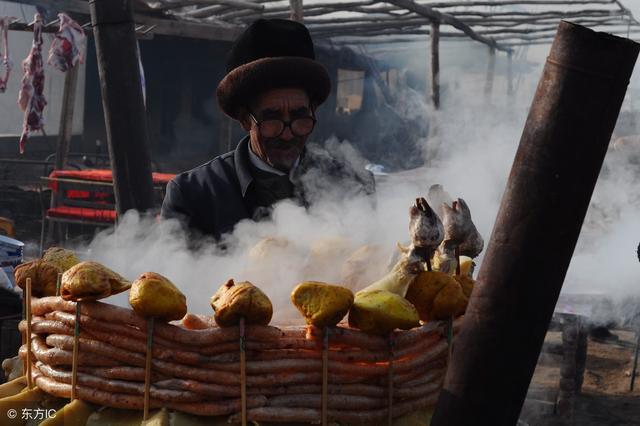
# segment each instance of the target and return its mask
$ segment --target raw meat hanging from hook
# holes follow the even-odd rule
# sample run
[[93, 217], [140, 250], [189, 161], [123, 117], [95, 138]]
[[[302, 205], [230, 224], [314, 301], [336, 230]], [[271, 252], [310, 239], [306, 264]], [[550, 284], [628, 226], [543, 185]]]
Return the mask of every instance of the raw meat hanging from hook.
[[60, 24], [59, 28], [51, 45], [47, 63], [60, 71], [65, 72], [77, 65], [84, 63], [84, 53], [86, 42], [86, 36], [82, 27], [67, 15], [63, 13], [58, 13], [58, 20]]
[[9, 53], [8, 35], [9, 25], [13, 19], [8, 17], [0, 17], [0, 37], [2, 41], [0, 52], [2, 52], [1, 59], [1, 64], [4, 69], [4, 74], [2, 77], [0, 74], [0, 93], [4, 93], [6, 90], [10, 74], [13, 64], [10, 58]]
[[34, 37], [32, 47], [29, 54], [22, 64], [24, 74], [21, 87], [18, 98], [18, 104], [24, 113], [23, 129], [19, 144], [20, 149], [20, 153], [24, 153], [24, 148], [30, 132], [39, 130], [43, 131], [44, 122], [43, 115], [43, 110], [47, 103], [44, 94], [44, 66], [42, 54], [42, 34], [43, 22], [41, 14], [36, 13], [34, 19], [33, 25]]

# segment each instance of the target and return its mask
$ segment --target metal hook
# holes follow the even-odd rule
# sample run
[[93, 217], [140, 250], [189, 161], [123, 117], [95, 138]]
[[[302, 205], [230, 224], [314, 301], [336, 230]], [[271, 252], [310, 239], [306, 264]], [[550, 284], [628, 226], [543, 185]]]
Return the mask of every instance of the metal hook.
[[44, 28], [46, 28], [56, 24], [60, 22], [60, 19], [56, 19], [56, 20], [50, 22], [44, 25]]

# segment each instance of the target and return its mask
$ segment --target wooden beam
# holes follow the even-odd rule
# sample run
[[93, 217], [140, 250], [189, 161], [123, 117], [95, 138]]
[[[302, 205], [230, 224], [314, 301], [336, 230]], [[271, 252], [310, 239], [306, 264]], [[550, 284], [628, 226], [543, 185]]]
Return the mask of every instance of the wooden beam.
[[489, 6], [528, 5], [559, 6], [564, 6], [578, 4], [610, 4], [615, 3], [615, 0], [483, 0], [481, 1], [457, 1], [434, 3], [429, 3], [429, 6], [436, 8], [468, 7]]
[[[168, 17], [164, 18], [153, 17], [134, 13], [135, 25], [155, 26], [152, 33], [173, 36], [211, 40], [231, 41], [235, 40], [242, 31], [242, 27], [230, 24], [228, 26], [216, 25], [172, 19]], [[19, 3], [40, 6], [53, 10], [61, 10], [88, 15], [90, 14], [88, 2], [77, 0], [14, 0]]]
[[365, 22], [358, 24], [343, 24], [311, 25], [307, 25], [310, 32], [330, 32], [344, 30], [382, 29], [403, 28], [414, 25], [426, 25], [432, 22], [424, 18], [418, 18], [410, 21], [396, 22]]
[[304, 18], [303, 9], [303, 0], [289, 0], [290, 6], [290, 15], [289, 19], [298, 22], [302, 23]]
[[[512, 17], [505, 17], [501, 16], [496, 18], [490, 13], [477, 17], [462, 19], [467, 25], [495, 26], [514, 26], [526, 24], [534, 24], [538, 22], [543, 21], [577, 18], [600, 18], [606, 20], [619, 20], [627, 15], [619, 13], [601, 13], [601, 11], [593, 11], [591, 12], [569, 12], [561, 14], [550, 13], [530, 15], [520, 15]], [[306, 24], [316, 26], [342, 24], [358, 25], [370, 23], [383, 23], [394, 24], [415, 22], [420, 20], [420, 16], [412, 13], [411, 15], [396, 17], [385, 15], [366, 15], [347, 17], [334, 18], [328, 17], [312, 18], [305, 20]], [[423, 20], [428, 21], [424, 17]]]
[[495, 50], [493, 47], [489, 47], [489, 53], [488, 64], [486, 77], [485, 88], [484, 92], [487, 99], [490, 99], [492, 94], [493, 86], [495, 71]]
[[508, 51], [509, 49], [499, 45], [493, 40], [478, 34], [469, 26], [453, 16], [439, 12], [426, 5], [416, 3], [412, 0], [387, 0], [387, 2], [406, 9], [437, 22], [450, 25], [464, 33], [472, 39], [501, 50]]
[[514, 93], [513, 88], [513, 71], [512, 67], [513, 59], [513, 52], [509, 51], [511, 52], [507, 52], [507, 95], [511, 97]]
[[621, 10], [586, 9], [582, 10], [568, 11], [542, 11], [538, 12], [522, 11], [489, 12], [473, 11], [464, 11], [452, 12], [451, 15], [462, 19], [466, 17], [494, 18], [499, 17], [507, 18], [516, 17], [537, 17], [544, 16], [561, 18], [571, 16], [584, 16], [589, 15], [612, 16], [625, 16], [628, 14]]
[[90, 4], [91, 15], [95, 40], [104, 112], [117, 212], [120, 216], [132, 208], [144, 212], [154, 208], [154, 199], [145, 108], [143, 99], [133, 16], [132, 0], [123, 0], [116, 2], [112, 0], [93, 0]]
[[242, 0], [221, 0], [215, 5], [202, 7], [184, 12], [179, 15], [194, 18], [202, 18], [222, 13], [228, 9], [220, 5], [225, 5], [262, 12], [264, 10], [264, 6], [259, 4]]
[[440, 85], [439, 76], [440, 72], [439, 49], [440, 27], [438, 21], [431, 24], [431, 35], [430, 39], [431, 45], [431, 72], [430, 76], [431, 88], [431, 100], [435, 109], [440, 109]]

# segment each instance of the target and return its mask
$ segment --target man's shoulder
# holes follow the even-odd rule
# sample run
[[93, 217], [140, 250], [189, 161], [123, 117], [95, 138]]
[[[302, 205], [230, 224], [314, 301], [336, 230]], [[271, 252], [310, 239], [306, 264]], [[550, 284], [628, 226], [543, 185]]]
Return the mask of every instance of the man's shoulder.
[[190, 170], [177, 174], [173, 179], [174, 182], [178, 184], [196, 184], [219, 179], [227, 178], [229, 174], [235, 171], [234, 161], [233, 160], [234, 152], [232, 151], [216, 157]]
[[172, 183], [182, 188], [190, 188], [194, 189], [229, 184], [235, 177], [234, 151], [232, 151], [218, 156], [207, 162], [187, 171], [178, 174], [172, 179]]

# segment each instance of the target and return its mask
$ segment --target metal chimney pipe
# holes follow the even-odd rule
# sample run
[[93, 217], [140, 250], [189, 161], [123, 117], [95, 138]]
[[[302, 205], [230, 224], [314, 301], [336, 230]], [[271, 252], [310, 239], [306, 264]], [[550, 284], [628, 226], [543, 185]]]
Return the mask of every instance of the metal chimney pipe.
[[432, 422], [433, 426], [490, 424], [513, 426], [517, 422], [558, 297], [564, 280], [639, 50], [640, 44], [564, 21], [560, 24], [535, 95], [509, 177], [484, 261], [459, 335], [454, 343], [452, 359]]

